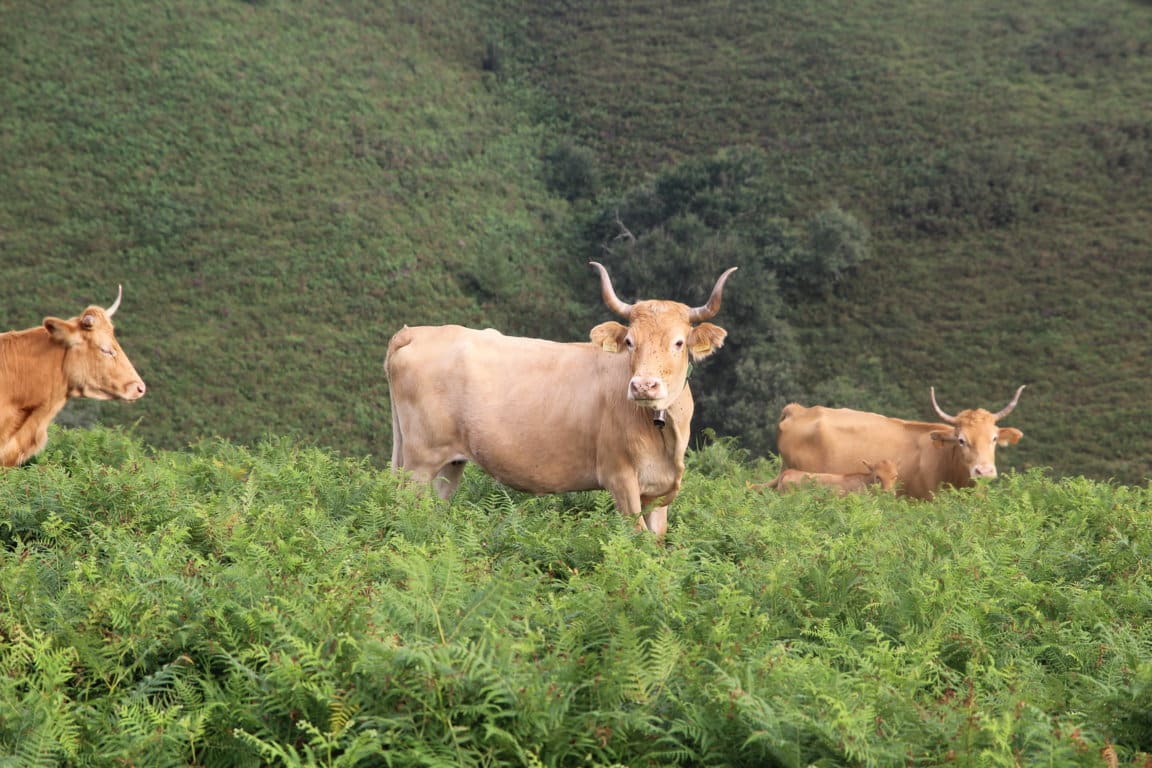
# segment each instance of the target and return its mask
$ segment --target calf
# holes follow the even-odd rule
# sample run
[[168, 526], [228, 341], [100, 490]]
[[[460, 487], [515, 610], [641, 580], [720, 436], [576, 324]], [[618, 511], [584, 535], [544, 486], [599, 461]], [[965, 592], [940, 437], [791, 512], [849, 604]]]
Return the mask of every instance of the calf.
[[862, 460], [868, 471], [845, 474], [809, 472], [792, 469], [783, 469], [776, 478], [767, 483], [748, 486], [753, 489], [769, 488], [782, 492], [793, 490], [804, 485], [811, 484], [826, 486], [836, 489], [840, 495], [868, 490], [872, 485], [879, 485], [882, 490], [891, 492], [895, 489], [898, 478], [898, 469], [895, 461], [884, 459], [873, 464]]

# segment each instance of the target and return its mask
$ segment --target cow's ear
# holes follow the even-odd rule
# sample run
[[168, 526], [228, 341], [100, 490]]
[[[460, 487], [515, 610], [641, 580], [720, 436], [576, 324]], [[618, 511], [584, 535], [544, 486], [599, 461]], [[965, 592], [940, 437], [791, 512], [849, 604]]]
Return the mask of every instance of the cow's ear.
[[1013, 428], [999, 428], [997, 440], [998, 445], [1002, 447], [1011, 444], [1016, 444], [1022, 438], [1023, 434], [1019, 429]]
[[48, 317], [43, 320], [43, 325], [54, 341], [65, 346], [73, 346], [81, 342], [80, 332], [74, 323], [54, 317]]
[[703, 323], [694, 327], [689, 334], [688, 345], [692, 360], [699, 360], [707, 357], [723, 346], [727, 333], [725, 329], [710, 323]]
[[930, 438], [940, 447], [944, 444], [949, 444], [957, 442], [957, 438], [954, 431], [950, 429], [943, 429], [930, 432]]
[[628, 332], [628, 328], [620, 323], [609, 321], [596, 326], [590, 331], [590, 339], [594, 345], [608, 352], [621, 352], [624, 348], [624, 340]]

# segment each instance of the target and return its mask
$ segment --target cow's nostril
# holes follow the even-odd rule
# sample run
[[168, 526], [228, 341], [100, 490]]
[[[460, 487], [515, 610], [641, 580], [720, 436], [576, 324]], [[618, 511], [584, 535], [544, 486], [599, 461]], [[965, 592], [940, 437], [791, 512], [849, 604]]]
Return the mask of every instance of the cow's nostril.
[[655, 390], [659, 387], [659, 380], [650, 377], [638, 378], [631, 379], [630, 384], [632, 391], [638, 394], [642, 394], [649, 393]]

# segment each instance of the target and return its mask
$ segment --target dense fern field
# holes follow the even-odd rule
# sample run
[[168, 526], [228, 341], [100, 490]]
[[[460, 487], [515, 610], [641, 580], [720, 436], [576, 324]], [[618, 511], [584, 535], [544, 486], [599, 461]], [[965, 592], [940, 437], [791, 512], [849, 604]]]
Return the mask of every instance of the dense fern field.
[[1152, 533], [1149, 489], [1029, 472], [922, 504], [884, 496], [762, 495], [745, 487], [774, 470], [720, 440], [694, 452], [664, 545], [636, 532], [614, 512], [606, 493], [523, 497], [471, 472], [451, 506], [416, 496], [370, 464], [281, 439], [246, 447], [211, 440], [184, 452], [157, 451], [119, 429], [53, 430], [49, 448], [33, 465], [0, 473], [0, 639], [0, 764], [16, 766], [640, 766], [1143, 765], [1152, 759]]

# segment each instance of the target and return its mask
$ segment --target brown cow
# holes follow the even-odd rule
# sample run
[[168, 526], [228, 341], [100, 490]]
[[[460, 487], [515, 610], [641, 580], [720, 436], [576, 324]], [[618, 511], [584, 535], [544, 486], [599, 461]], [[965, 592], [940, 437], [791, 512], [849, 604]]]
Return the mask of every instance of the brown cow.
[[789, 491], [810, 484], [826, 486], [834, 489], [841, 495], [867, 491], [871, 486], [878, 485], [885, 491], [894, 491], [898, 478], [898, 468], [896, 462], [885, 459], [874, 463], [861, 460], [867, 471], [843, 474], [812, 472], [794, 469], [784, 469], [771, 481], [767, 483], [749, 485], [750, 489], [771, 489], [781, 492]]
[[869, 462], [887, 457], [896, 460], [900, 469], [899, 495], [929, 500], [941, 486], [967, 487], [974, 485], [976, 478], [996, 478], [995, 446], [1017, 443], [1023, 435], [1019, 429], [999, 427], [996, 423], [1014, 410], [1024, 386], [1020, 386], [1007, 406], [995, 414], [982, 409], [963, 410], [955, 416], [948, 415], [937, 405], [933, 387], [930, 392], [932, 406], [944, 423], [916, 422], [848, 409], [833, 409], [820, 406], [806, 407], [793, 403], [784, 407], [779, 425], [778, 446], [783, 466], [810, 472], [846, 473], [854, 469], [862, 457]]
[[145, 394], [145, 385], [116, 340], [110, 318], [120, 306], [122, 288], [114, 304], [106, 309], [91, 305], [80, 316], [67, 320], [48, 316], [39, 327], [0, 334], [0, 466], [18, 466], [42, 450], [47, 440], [48, 425], [70, 398], [137, 400]]
[[608, 321], [591, 329], [591, 343], [562, 343], [453, 326], [403, 327], [390, 341], [385, 365], [391, 393], [393, 437], [392, 468], [407, 470], [416, 481], [432, 481], [439, 496], [448, 500], [459, 485], [465, 462], [471, 460], [505, 485], [537, 494], [598, 489], [609, 490], [620, 513], [637, 517], [637, 526], [662, 535], [667, 525], [667, 508], [680, 489], [694, 403], [687, 379], [690, 361], [705, 358], [722, 346], [727, 331], [706, 321], [719, 312], [724, 286], [734, 267], [721, 274], [706, 305], [694, 308], [673, 301], [651, 300], [628, 304], [617, 298], [606, 269], [596, 262], [604, 304], [630, 325]]

